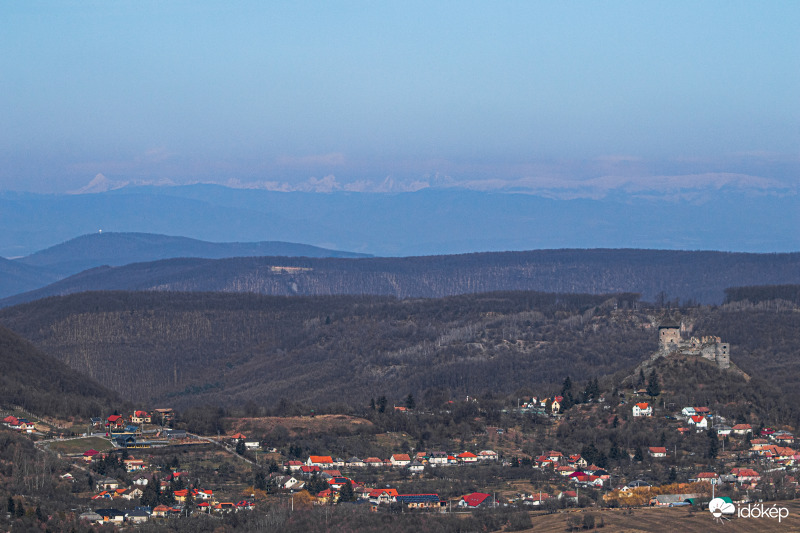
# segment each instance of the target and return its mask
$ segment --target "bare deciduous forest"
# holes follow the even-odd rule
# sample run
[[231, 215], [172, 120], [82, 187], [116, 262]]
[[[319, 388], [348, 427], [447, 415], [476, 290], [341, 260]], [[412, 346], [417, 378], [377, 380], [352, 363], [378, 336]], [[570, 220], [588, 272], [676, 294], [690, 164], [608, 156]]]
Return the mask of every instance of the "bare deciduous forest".
[[456, 397], [489, 393], [503, 395], [551, 391], [567, 374], [578, 381], [629, 370], [657, 349], [655, 327], [659, 319], [668, 316], [692, 322], [696, 334], [716, 335], [732, 343], [732, 359], [748, 373], [780, 386], [790, 397], [798, 381], [799, 319], [792, 306], [734, 301], [718, 307], [651, 308], [639, 303], [637, 295], [561, 295], [527, 292], [490, 293], [434, 299], [340, 296], [316, 297], [273, 297], [244, 294], [147, 292], [98, 292], [51, 298], [1, 311], [0, 320], [48, 354], [132, 400], [165, 402], [180, 407], [203, 404], [232, 406], [252, 402], [268, 406], [287, 401], [314, 406], [363, 406], [372, 398], [384, 396], [399, 403], [407, 394]]

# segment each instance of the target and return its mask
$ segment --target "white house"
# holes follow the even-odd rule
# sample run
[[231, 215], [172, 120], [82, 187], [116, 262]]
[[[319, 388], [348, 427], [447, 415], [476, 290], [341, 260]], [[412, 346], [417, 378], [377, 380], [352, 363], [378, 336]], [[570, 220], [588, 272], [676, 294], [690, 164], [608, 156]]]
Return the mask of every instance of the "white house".
[[700, 431], [701, 430], [706, 430], [708, 427], [708, 422], [706, 418], [700, 415], [696, 415], [689, 417], [688, 423], [695, 426], [696, 430]]
[[390, 459], [392, 466], [402, 467], [407, 466], [411, 463], [411, 457], [407, 454], [393, 454]]
[[652, 407], [649, 403], [643, 402], [641, 403], [636, 403], [632, 409], [632, 413], [633, 417], [651, 417], [653, 412]]
[[478, 456], [479, 460], [483, 461], [490, 460], [497, 460], [498, 458], [498, 453], [492, 450], [484, 450], [480, 452], [479, 451]]
[[422, 473], [424, 470], [424, 465], [418, 461], [414, 461], [409, 464], [408, 468], [410, 472], [415, 474]]
[[667, 456], [666, 448], [664, 447], [649, 447], [649, 454], [651, 457], [658, 458], [663, 458]]

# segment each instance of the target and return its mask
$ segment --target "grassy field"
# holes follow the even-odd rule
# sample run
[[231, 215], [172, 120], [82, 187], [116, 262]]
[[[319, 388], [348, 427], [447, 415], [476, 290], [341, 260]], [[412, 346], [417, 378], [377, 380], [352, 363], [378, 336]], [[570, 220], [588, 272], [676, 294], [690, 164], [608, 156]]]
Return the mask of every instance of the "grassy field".
[[81, 454], [90, 449], [94, 449], [101, 452], [111, 450], [113, 447], [110, 442], [106, 439], [98, 437], [87, 437], [78, 439], [54, 442], [49, 445], [51, 450], [67, 455], [76, 454]]
[[789, 508], [789, 516], [779, 523], [778, 518], [735, 518], [718, 525], [707, 510], [692, 512], [686, 507], [670, 508], [636, 508], [631, 514], [626, 510], [618, 509], [596, 510], [586, 510], [581, 512], [534, 516], [532, 520], [533, 528], [526, 531], [561, 533], [568, 531], [567, 524], [568, 517], [573, 514], [583, 519], [584, 514], [593, 514], [598, 525], [602, 518], [605, 525], [600, 531], [627, 533], [649, 532], [666, 533], [701, 533], [726, 532], [733, 533], [758, 531], [760, 533], [800, 531], [800, 501], [789, 501], [764, 503], [765, 510], [775, 504], [779, 507]]
[[343, 415], [320, 415], [313, 417], [308, 416], [296, 417], [271, 417], [226, 419], [226, 423], [233, 428], [233, 433], [240, 432], [248, 436], [250, 432], [263, 433], [268, 433], [278, 426], [282, 426], [288, 430], [290, 436], [295, 436], [299, 434], [310, 434], [328, 432], [334, 429], [345, 428], [354, 430], [360, 427], [371, 427], [372, 423], [365, 419]]

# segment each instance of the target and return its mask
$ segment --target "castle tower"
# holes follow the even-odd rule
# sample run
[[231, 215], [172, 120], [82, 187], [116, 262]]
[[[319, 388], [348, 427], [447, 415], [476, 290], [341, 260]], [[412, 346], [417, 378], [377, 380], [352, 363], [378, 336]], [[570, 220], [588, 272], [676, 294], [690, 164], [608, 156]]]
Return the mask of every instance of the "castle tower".
[[674, 323], [666, 322], [660, 325], [658, 329], [659, 337], [659, 343], [662, 350], [667, 351], [677, 348], [681, 341], [680, 325]]

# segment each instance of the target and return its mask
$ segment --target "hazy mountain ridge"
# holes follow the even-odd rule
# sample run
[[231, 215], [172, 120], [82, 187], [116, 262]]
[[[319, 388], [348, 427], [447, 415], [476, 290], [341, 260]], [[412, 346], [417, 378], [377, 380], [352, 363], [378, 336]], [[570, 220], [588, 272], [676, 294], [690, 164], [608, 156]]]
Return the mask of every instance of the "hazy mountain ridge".
[[42, 268], [21, 264], [17, 262], [0, 257], [0, 297], [29, 291], [57, 281], [61, 276]]
[[598, 294], [624, 292], [639, 292], [644, 300], [695, 301], [702, 303], [723, 303], [725, 288], [737, 286], [800, 283], [800, 254], [749, 254], [739, 253], [596, 249], [592, 250], [546, 250], [400, 258], [339, 259], [335, 258], [260, 257], [219, 259], [176, 259], [89, 270], [40, 289], [0, 300], [0, 306], [10, 306], [44, 297], [93, 290], [130, 290], [250, 292], [271, 295], [387, 295], [399, 298], [436, 297], [497, 291], [530, 290], [545, 292]]
[[267, 256], [327, 257], [368, 257], [368, 255], [336, 250], [330, 250], [308, 245], [275, 241], [244, 243], [235, 242], [215, 243], [182, 237], [140, 233], [112, 233], [107, 232], [84, 235], [16, 260], [22, 264], [46, 268], [64, 276], [73, 274], [102, 265], [115, 266], [174, 258], [192, 257], [216, 259], [234, 257]]
[[152, 234], [107, 232], [84, 235], [27, 256], [13, 260], [0, 258], [0, 298], [38, 289], [71, 275], [102, 266], [116, 266], [172, 258], [194, 257], [207, 258], [219, 258], [265, 256], [332, 257], [358, 258], [370, 255], [327, 249], [303, 244], [273, 241], [240, 243], [224, 242], [212, 243], [189, 238]]
[[710, 198], [683, 198], [679, 191], [670, 197], [635, 198], [624, 194], [601, 199], [557, 199], [511, 192], [482, 192], [453, 189], [428, 189], [406, 193], [318, 193], [233, 189], [212, 184], [169, 187], [133, 187], [86, 195], [39, 195], [27, 193], [0, 193], [0, 256], [11, 257], [23, 256], [73, 238], [75, 234], [114, 231], [169, 234], [216, 242], [278, 240], [379, 255], [402, 256], [551, 248], [632, 248], [788, 252], [800, 250], [800, 234], [792, 229], [800, 226], [800, 194], [769, 197], [745, 191], [717, 190]]

